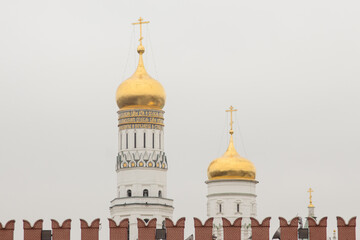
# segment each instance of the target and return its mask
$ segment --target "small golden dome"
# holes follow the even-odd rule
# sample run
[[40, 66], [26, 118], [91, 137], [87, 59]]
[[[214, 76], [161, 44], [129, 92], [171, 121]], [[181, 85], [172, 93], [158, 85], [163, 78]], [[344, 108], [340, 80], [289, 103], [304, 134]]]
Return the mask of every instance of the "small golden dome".
[[120, 84], [117, 90], [116, 95], [116, 101], [119, 109], [130, 108], [143, 108], [160, 109], [164, 108], [166, 96], [165, 91], [161, 84], [156, 80], [151, 77], [146, 71], [144, 65], [142, 56], [146, 49], [140, 44], [137, 50], [139, 54], [139, 62], [136, 70], [134, 74], [129, 78]]
[[233, 130], [230, 131], [231, 136], [229, 145], [227, 150], [223, 156], [212, 161], [208, 168], [207, 174], [209, 180], [228, 179], [238, 179], [251, 180], [255, 180], [256, 174], [256, 170], [252, 162], [240, 156], [237, 152], [234, 146], [233, 141], [233, 135], [232, 137]]

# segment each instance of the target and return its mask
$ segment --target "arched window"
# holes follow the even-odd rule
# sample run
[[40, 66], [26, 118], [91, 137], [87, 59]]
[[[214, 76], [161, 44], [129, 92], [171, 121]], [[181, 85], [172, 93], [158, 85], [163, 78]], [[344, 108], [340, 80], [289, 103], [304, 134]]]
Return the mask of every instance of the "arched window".
[[158, 192], [158, 197], [162, 197], [162, 191], [160, 189]]
[[130, 189], [128, 190], [127, 191], [127, 196], [130, 197], [132, 196], [132, 193]]
[[143, 197], [148, 197], [149, 195], [149, 193], [147, 189], [144, 189], [143, 192]]

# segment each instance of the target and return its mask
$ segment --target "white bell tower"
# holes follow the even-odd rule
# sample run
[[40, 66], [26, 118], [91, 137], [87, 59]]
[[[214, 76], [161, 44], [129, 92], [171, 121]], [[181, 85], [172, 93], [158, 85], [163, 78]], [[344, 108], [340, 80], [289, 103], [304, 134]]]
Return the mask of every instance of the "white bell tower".
[[140, 25], [140, 44], [137, 50], [139, 54], [139, 63], [135, 72], [131, 77], [120, 84], [116, 94], [117, 104], [119, 108], [118, 117], [119, 138], [118, 153], [116, 164], [117, 180], [117, 195], [115, 199], [111, 201], [110, 212], [113, 219], [118, 222], [125, 218], [129, 218], [130, 224], [130, 240], [137, 240], [137, 218], [141, 218], [146, 222], [153, 218], [157, 218], [157, 228], [161, 228], [165, 218], [172, 218], [173, 210], [173, 200], [167, 197], [167, 174], [168, 164], [164, 148], [164, 112], [162, 109], [165, 103], [165, 91], [159, 82], [149, 76], [145, 69], [142, 56], [145, 51], [142, 42], [141, 25], [147, 23], [141, 17], [138, 23], [134, 23]]

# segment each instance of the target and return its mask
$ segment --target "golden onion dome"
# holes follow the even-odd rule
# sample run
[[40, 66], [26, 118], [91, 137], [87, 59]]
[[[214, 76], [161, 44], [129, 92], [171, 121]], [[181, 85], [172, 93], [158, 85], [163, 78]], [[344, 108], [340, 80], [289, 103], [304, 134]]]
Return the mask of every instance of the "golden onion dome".
[[164, 89], [160, 83], [156, 80], [151, 77], [146, 71], [144, 65], [142, 56], [145, 50], [141, 43], [137, 50], [139, 54], [139, 62], [136, 70], [134, 74], [129, 78], [121, 83], [117, 90], [116, 95], [116, 101], [119, 109], [134, 108], [141, 108], [162, 109], [165, 104], [166, 94]]
[[238, 154], [234, 146], [232, 133], [234, 131], [230, 130], [231, 135], [229, 145], [227, 150], [223, 156], [212, 161], [208, 168], [207, 174], [209, 180], [232, 179], [255, 180], [256, 175], [256, 171], [255, 167], [252, 162], [243, 157]]

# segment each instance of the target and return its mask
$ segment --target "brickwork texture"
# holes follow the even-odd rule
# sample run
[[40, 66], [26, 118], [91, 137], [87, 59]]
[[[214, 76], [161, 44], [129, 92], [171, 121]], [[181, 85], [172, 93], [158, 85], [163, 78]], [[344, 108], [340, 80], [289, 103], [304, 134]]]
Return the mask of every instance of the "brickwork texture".
[[71, 221], [71, 219], [68, 219], [63, 222], [61, 226], [60, 225], [57, 221], [52, 219], [51, 221], [52, 227], [52, 240], [70, 240]]
[[174, 224], [172, 220], [168, 218], [165, 219], [166, 233], [167, 239], [172, 240], [184, 240], [184, 234], [185, 222], [185, 218], [183, 217], [184, 218], [180, 218], [174, 226]]
[[242, 218], [238, 218], [234, 220], [233, 224], [227, 219], [226, 218], [222, 218], [223, 225], [223, 229], [224, 239], [227, 240], [241, 240], [241, 226]]
[[99, 240], [99, 231], [100, 219], [94, 219], [90, 226], [88, 224], [85, 220], [81, 219], [80, 218], [81, 226], [81, 240]]
[[[294, 218], [289, 222], [285, 219], [279, 216], [280, 226], [280, 234], [281, 240], [298, 240], [299, 217]], [[356, 240], [356, 217], [351, 218], [347, 224], [343, 218], [337, 216], [338, 240]], [[270, 217], [263, 219], [261, 225], [256, 218], [251, 218], [252, 240], [270, 240]], [[114, 220], [108, 218], [109, 226], [109, 240], [128, 240], [129, 219], [124, 219], [117, 225]], [[318, 223], [312, 218], [308, 218], [309, 232], [309, 238], [312, 240], [327, 240], [327, 217], [323, 217]], [[167, 218], [165, 221], [167, 240], [184, 240], [185, 218], [180, 218], [175, 225], [172, 220]], [[232, 223], [227, 219], [222, 217], [223, 225], [224, 240], [241, 240], [241, 229], [242, 219], [238, 218]], [[197, 218], [194, 218], [195, 236], [195, 240], [212, 240], [213, 224], [213, 218], [207, 219], [204, 224]], [[141, 219], [137, 219], [138, 231], [138, 240], [155, 240], [156, 230], [156, 219], [151, 219], [147, 224]], [[71, 224], [71, 220], [67, 219], [60, 225], [57, 221], [52, 219], [51, 221], [53, 240], [70, 240]], [[100, 219], [96, 219], [89, 225], [85, 220], [81, 219], [81, 240], [99, 240], [99, 233]], [[43, 220], [39, 219], [32, 226], [28, 220], [23, 220], [24, 240], [41, 240], [41, 234], [43, 226]], [[5, 225], [0, 222], [0, 240], [14, 240], [15, 220], [10, 220]]]
[[15, 220], [11, 220], [7, 222], [4, 227], [3, 227], [1, 223], [0, 224], [0, 240], [13, 240], [14, 230], [15, 224]]
[[251, 220], [252, 236], [252, 240], [268, 240], [270, 239], [269, 235], [270, 227], [270, 222], [271, 218], [269, 217], [268, 217], [264, 219], [261, 224], [254, 218], [250, 218]]
[[338, 240], [355, 240], [356, 238], [356, 217], [351, 218], [347, 225], [343, 218], [339, 217], [337, 217], [338, 236]]
[[108, 219], [109, 223], [110, 233], [110, 240], [127, 240], [128, 238], [129, 219], [124, 219], [117, 225], [115, 221], [111, 219]]
[[157, 219], [154, 219], [156, 218], [150, 220], [146, 226], [146, 224], [143, 220], [138, 218], [137, 220], [138, 232], [138, 236], [139, 240], [143, 239], [150, 240], [155, 240], [156, 229], [156, 225]]
[[280, 225], [280, 234], [281, 240], [297, 240], [298, 233], [297, 228], [298, 230], [298, 226], [299, 218], [297, 217], [293, 218], [288, 225], [287, 220], [281, 217], [279, 217]]
[[213, 218], [210, 218], [205, 221], [204, 226], [202, 223], [198, 218], [194, 218], [195, 235], [195, 239], [198, 240], [207, 240], [212, 239], [212, 238]]
[[27, 220], [23, 220], [24, 238], [24, 240], [41, 240], [41, 235], [43, 224], [43, 220], [41, 219], [39, 220], [37, 220], [34, 224], [32, 228], [31, 225]]
[[326, 240], [327, 232], [326, 234], [327, 224], [327, 217], [322, 218], [319, 222], [319, 224], [315, 223], [317, 222], [313, 219], [314, 218], [308, 217], [309, 233], [310, 239], [322, 240]]

